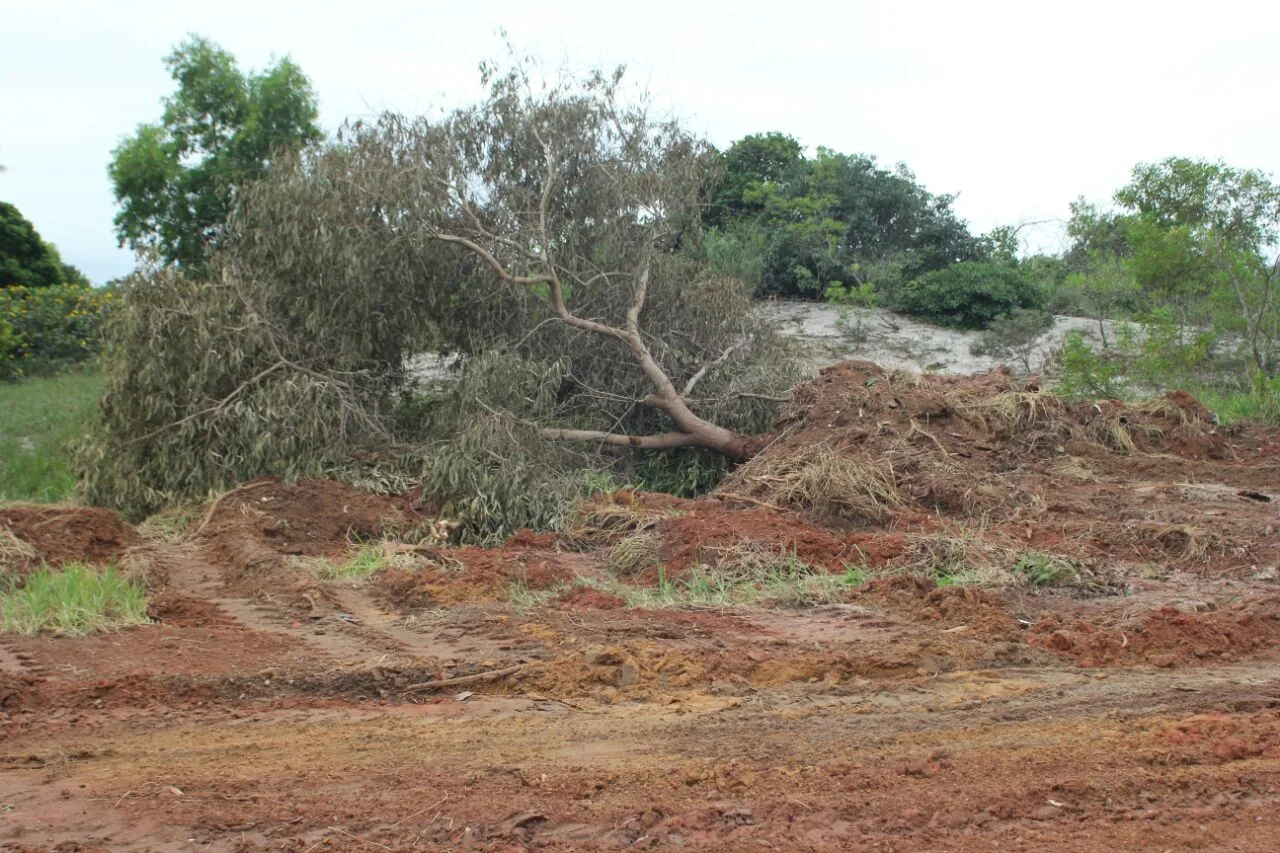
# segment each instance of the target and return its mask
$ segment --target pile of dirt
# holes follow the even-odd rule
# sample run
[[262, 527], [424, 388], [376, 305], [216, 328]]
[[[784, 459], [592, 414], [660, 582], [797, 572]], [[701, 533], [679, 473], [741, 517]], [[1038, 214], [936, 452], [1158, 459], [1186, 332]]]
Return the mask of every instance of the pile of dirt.
[[10, 505], [0, 509], [0, 533], [10, 533], [28, 548], [21, 548], [23, 559], [6, 568], [22, 571], [43, 562], [53, 565], [75, 561], [99, 565], [118, 559], [129, 548], [138, 543], [138, 537], [116, 512], [102, 508], [26, 505]]
[[1222, 609], [1206, 609], [1200, 612], [1168, 606], [1131, 616], [1124, 612], [1072, 619], [1059, 613], [1048, 613], [1028, 631], [1028, 643], [1074, 658], [1083, 667], [1147, 664], [1165, 667], [1217, 663], [1251, 657], [1275, 648], [1280, 641], [1280, 595], [1250, 597]]
[[884, 609], [918, 622], [937, 624], [942, 630], [993, 641], [1022, 642], [1024, 638], [1023, 626], [1013, 613], [1008, 600], [998, 591], [967, 587], [939, 586], [933, 579], [917, 575], [892, 575], [871, 580], [853, 594], [854, 601]]
[[[819, 377], [794, 389], [774, 440], [761, 454], [732, 473], [716, 491], [720, 498], [769, 509], [757, 514], [780, 520], [795, 512], [811, 523], [839, 531], [894, 530], [917, 536], [943, 532], [966, 546], [1015, 558], [1021, 552], [1043, 552], [1092, 569], [1108, 570], [1116, 563], [1171, 566], [1216, 574], [1255, 572], [1280, 563], [1280, 457], [1273, 453], [1280, 431], [1244, 426], [1223, 430], [1209, 411], [1183, 391], [1133, 406], [1114, 401], [1071, 403], [1032, 384], [1016, 385], [1006, 369], [972, 376], [915, 375], [885, 370], [869, 362], [854, 361], [827, 368]], [[910, 546], [890, 565], [915, 568]]]
[[555, 537], [533, 536], [526, 532], [517, 535], [499, 548], [429, 548], [420, 552], [421, 559], [413, 567], [391, 567], [377, 574], [371, 581], [371, 592], [381, 603], [398, 611], [409, 612], [452, 604], [471, 603], [503, 599], [518, 591], [540, 592], [568, 585], [575, 577], [598, 575], [595, 556], [556, 550]]
[[258, 571], [280, 564], [288, 556], [338, 558], [350, 552], [355, 541], [375, 541], [387, 535], [401, 535], [431, 521], [413, 508], [413, 498], [376, 495], [336, 481], [316, 480], [287, 484], [276, 478], [264, 478], [248, 482], [221, 496], [210, 508], [197, 531], [199, 541], [233, 573]]

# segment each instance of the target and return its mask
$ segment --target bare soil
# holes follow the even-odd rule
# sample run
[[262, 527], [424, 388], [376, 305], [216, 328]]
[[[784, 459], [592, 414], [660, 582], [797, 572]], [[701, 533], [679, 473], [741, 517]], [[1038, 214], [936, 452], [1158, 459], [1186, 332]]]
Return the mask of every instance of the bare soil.
[[[49, 560], [116, 558], [147, 569], [153, 625], [85, 638], [4, 638], [0, 645], [0, 848], [19, 851], [334, 850], [1275, 850], [1280, 844], [1280, 434], [1252, 427], [1224, 431], [1185, 395], [1139, 409], [1108, 402], [1070, 407], [1014, 384], [1006, 373], [915, 378], [854, 361], [799, 387], [770, 447], [711, 496], [695, 501], [623, 493], [584, 509], [584, 519], [612, 514], [659, 537], [663, 579], [675, 581], [747, 540], [837, 573], [856, 566], [873, 577], [832, 605], [630, 609], [619, 596], [574, 581], [605, 578], [610, 551], [629, 528], [551, 536], [522, 533], [500, 549], [441, 548], [414, 537], [430, 520], [410, 499], [372, 496], [338, 484], [259, 481], [226, 496], [183, 543], [144, 538], [101, 509], [3, 509], [0, 518]], [[383, 536], [400, 537], [419, 559], [356, 586], [323, 585], [295, 557], [341, 558]], [[817, 448], [836, 455], [839, 471], [876, 469], [892, 491], [879, 511], [862, 495], [788, 491], [788, 472]], [[1029, 556], [1071, 569], [1070, 581], [1035, 585], [1014, 567]], [[512, 588], [544, 594], [541, 604], [514, 606]], [[656, 563], [630, 582], [658, 584]]]

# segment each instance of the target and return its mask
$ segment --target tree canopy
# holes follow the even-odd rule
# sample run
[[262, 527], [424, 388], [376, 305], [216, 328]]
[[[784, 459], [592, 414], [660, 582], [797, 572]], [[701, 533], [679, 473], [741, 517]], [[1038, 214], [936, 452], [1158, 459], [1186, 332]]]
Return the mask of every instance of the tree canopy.
[[1068, 230], [1074, 241], [1067, 258], [1079, 269], [1087, 291], [1102, 299], [1121, 294], [1132, 301], [1131, 292], [1145, 299], [1149, 308], [1167, 311], [1180, 323], [1206, 325], [1241, 339], [1253, 369], [1275, 375], [1280, 338], [1280, 268], [1275, 251], [1280, 242], [1280, 189], [1265, 172], [1235, 168], [1219, 162], [1176, 157], [1135, 166], [1129, 182], [1113, 195], [1118, 209], [1108, 210], [1077, 201]]
[[761, 255], [758, 286], [762, 293], [817, 296], [833, 283], [861, 283], [861, 270], [880, 262], [895, 261], [906, 279], [962, 261], [984, 259], [984, 245], [952, 211], [953, 196], [935, 196], [922, 187], [903, 164], [892, 170], [881, 168], [873, 156], [843, 154], [821, 147], [814, 158], [806, 158], [798, 141], [784, 134], [770, 133], [747, 136], [721, 154], [722, 174], [712, 192], [707, 222], [721, 231], [740, 238], [759, 230], [764, 236], [755, 242]]
[[90, 285], [88, 278], [74, 266], [64, 262], [56, 248], [43, 240], [33, 224], [12, 204], [0, 202], [0, 286], [20, 285], [28, 287], [42, 287], [60, 284]]
[[119, 243], [135, 249], [154, 248], [165, 263], [197, 270], [218, 244], [222, 229], [246, 184], [262, 176], [274, 157], [320, 139], [317, 102], [309, 80], [292, 60], [284, 57], [260, 72], [244, 74], [232, 55], [204, 37], [191, 37], [166, 58], [165, 64], [178, 90], [165, 99], [160, 122], [143, 124], [114, 150], [109, 174], [120, 209], [114, 220]]

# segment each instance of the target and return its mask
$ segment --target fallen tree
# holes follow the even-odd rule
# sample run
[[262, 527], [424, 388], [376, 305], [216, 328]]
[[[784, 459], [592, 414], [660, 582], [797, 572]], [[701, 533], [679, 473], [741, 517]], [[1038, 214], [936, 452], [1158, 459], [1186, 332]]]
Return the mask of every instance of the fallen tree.
[[[266, 181], [248, 189], [204, 280], [149, 265], [126, 287], [110, 332], [103, 416], [80, 454], [85, 498], [141, 514], [175, 500], [200, 496], [261, 474], [329, 475], [394, 489], [417, 479], [438, 499], [466, 504], [492, 535], [515, 526], [552, 524], [583, 470], [625, 466], [626, 450], [679, 453], [698, 448], [736, 462], [752, 455], [755, 435], [770, 426], [778, 399], [797, 377], [786, 346], [754, 308], [742, 282], [713, 276], [698, 253], [700, 203], [716, 162], [707, 146], [670, 121], [653, 121], [643, 105], [623, 104], [620, 73], [537, 84], [525, 67], [486, 76], [488, 99], [434, 121], [390, 115], [346, 127], [333, 142], [276, 163]], [[460, 356], [454, 382], [443, 390], [423, 386], [405, 368], [406, 358], [431, 349]], [[541, 492], [555, 492], [556, 501], [540, 505]]]

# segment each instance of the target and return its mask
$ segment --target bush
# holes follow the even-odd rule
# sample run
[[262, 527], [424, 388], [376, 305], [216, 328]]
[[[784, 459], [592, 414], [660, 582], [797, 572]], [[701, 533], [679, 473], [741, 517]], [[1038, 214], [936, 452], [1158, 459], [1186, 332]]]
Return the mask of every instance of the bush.
[[1045, 306], [1044, 294], [1018, 270], [1005, 266], [976, 262], [963, 262], [919, 277], [905, 287], [898, 300], [898, 307], [903, 313], [940, 325], [970, 329], [985, 328], [998, 317], [1011, 314], [1016, 309], [1042, 310]]
[[1017, 308], [1009, 315], [998, 317], [970, 348], [971, 354], [1002, 359], [1016, 359], [1027, 373], [1032, 372], [1032, 359], [1038, 349], [1040, 340], [1052, 324], [1052, 316], [1048, 312]]
[[107, 309], [114, 298], [112, 293], [77, 285], [55, 285], [36, 288], [13, 286], [0, 288], [0, 378], [14, 378], [55, 369], [65, 365], [86, 361], [98, 352], [98, 334]]
[[1125, 395], [1124, 371], [1116, 359], [1104, 357], [1095, 351], [1085, 340], [1081, 332], [1072, 330], [1066, 337], [1060, 357], [1060, 375], [1057, 393], [1070, 399], [1098, 398], [1114, 399]]

